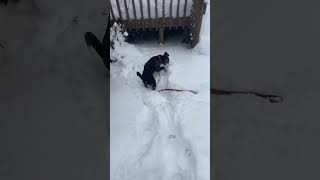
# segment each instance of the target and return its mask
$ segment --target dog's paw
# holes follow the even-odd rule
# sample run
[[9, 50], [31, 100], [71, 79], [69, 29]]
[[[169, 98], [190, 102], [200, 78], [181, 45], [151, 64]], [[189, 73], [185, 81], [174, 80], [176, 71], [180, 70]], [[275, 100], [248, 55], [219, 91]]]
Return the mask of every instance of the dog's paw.
[[166, 72], [167, 71], [166, 67], [162, 66], [161, 68], [160, 66], [160, 72], [162, 70]]
[[165, 73], [168, 72], [168, 69], [165, 67], [162, 68], [162, 69]]

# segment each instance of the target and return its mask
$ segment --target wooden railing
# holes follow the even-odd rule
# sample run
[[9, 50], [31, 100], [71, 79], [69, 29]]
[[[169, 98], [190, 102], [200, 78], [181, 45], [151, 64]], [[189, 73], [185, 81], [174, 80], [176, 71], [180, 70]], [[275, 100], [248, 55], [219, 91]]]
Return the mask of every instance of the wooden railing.
[[[180, 27], [185, 28], [189, 28], [192, 33], [192, 46], [194, 46], [198, 43], [201, 26], [202, 17], [204, 13], [205, 9], [205, 5], [204, 0], [110, 0], [113, 2], [110, 11], [110, 15], [111, 21], [115, 21], [120, 22], [124, 25], [127, 30], [141, 29], [144, 30], [151, 29], [155, 29], [163, 32], [163, 28], [176, 28]], [[174, 7], [173, 2], [177, 3]], [[173, 13], [175, 9], [176, 13]]]

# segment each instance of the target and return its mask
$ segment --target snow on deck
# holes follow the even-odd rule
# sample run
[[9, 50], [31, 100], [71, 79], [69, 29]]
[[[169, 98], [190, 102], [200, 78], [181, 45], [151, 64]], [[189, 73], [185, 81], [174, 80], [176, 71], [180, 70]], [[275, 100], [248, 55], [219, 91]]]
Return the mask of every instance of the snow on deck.
[[[156, 6], [156, 1], [157, 1], [157, 5], [158, 17], [162, 17], [162, 14], [163, 0], [154, 0], [150, 0], [150, 12], [151, 18], [156, 18], [155, 8]], [[134, 19], [134, 13], [133, 6], [132, 4], [133, 0], [126, 0], [128, 6], [128, 10], [130, 19]], [[142, 0], [143, 17], [148, 19], [148, 1], [146, 0]], [[112, 0], [111, 3], [113, 12], [114, 12], [115, 19], [116, 19], [120, 18], [117, 5], [116, 0]], [[141, 20], [142, 16], [140, 8], [140, 1], [138, 0], [134, 0], [137, 18]], [[123, 19], [127, 19], [126, 14], [125, 3], [123, 0], [119, 0], [120, 9], [121, 13]], [[172, 17], [176, 18], [177, 12], [177, 8], [179, 1], [177, 0], [173, 0], [172, 3]], [[166, 0], [164, 1], [165, 11], [165, 17], [170, 17], [170, 0]], [[177, 17], [181, 17], [185, 14], [184, 13], [185, 0], [180, 0], [179, 9], [179, 16]], [[193, 0], [187, 0], [186, 15], [187, 16], [189, 16], [191, 11], [192, 3], [193, 5]]]

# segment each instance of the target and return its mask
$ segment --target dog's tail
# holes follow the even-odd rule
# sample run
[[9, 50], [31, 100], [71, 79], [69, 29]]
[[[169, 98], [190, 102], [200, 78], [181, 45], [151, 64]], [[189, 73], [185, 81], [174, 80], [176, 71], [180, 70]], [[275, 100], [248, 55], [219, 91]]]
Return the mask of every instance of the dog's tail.
[[145, 82], [142, 75], [141, 76], [140, 72], [135, 73], [138, 75], [136, 76], [139, 76], [141, 80], [145, 83]]
[[143, 81], [142, 74], [141, 76], [140, 72], [135, 73], [138, 75], [136, 76], [139, 76]]

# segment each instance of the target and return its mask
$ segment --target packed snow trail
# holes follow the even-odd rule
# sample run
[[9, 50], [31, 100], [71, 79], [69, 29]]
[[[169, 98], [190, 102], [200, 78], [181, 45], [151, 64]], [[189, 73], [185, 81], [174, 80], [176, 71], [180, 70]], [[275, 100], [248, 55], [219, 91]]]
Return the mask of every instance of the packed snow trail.
[[[209, 57], [204, 55], [200, 55], [197, 51], [184, 48], [177, 42], [172, 42], [162, 46], [156, 44], [134, 45], [125, 43], [120, 52], [122, 59], [111, 67], [111, 176], [112, 180], [143, 179], [175, 180], [186, 179], [190, 180], [199, 179], [209, 179], [209, 105], [210, 84], [209, 75]], [[166, 51], [169, 53], [170, 61], [167, 71], [162, 71], [155, 75], [157, 83], [156, 91], [145, 88], [142, 82], [136, 75], [136, 71], [142, 71], [145, 62], [154, 55], [162, 54]], [[185, 92], [156, 92], [164, 88], [193, 89], [199, 90], [199, 94], [195, 95]], [[138, 114], [134, 117], [119, 112], [118, 108], [126, 109], [125, 112], [133, 115]], [[127, 134], [119, 138], [113, 139], [113, 135], [119, 137], [120, 134]], [[117, 106], [121, 98], [124, 103]], [[123, 105], [132, 101], [133, 105]], [[133, 119], [126, 123], [125, 118]], [[120, 152], [122, 148], [129, 149], [124, 151]], [[125, 84], [125, 87], [121, 87], [120, 83]], [[116, 132], [123, 128], [122, 133]], [[201, 175], [197, 172], [202, 169]], [[198, 106], [201, 110], [194, 107]]]
[[172, 179], [195, 179], [195, 161], [193, 157], [194, 155], [190, 146], [179, 131], [179, 121], [176, 116], [170, 103], [167, 99], [159, 94], [153, 93], [148, 93], [144, 98], [144, 103], [143, 110], [138, 114], [136, 122], [137, 125], [143, 125], [140, 127], [137, 126], [136, 133], [142, 133], [138, 135], [141, 139], [137, 144], [140, 148], [133, 152], [133, 154], [126, 159], [125, 164], [120, 166], [120, 170], [117, 172], [119, 177], [118, 179]]

